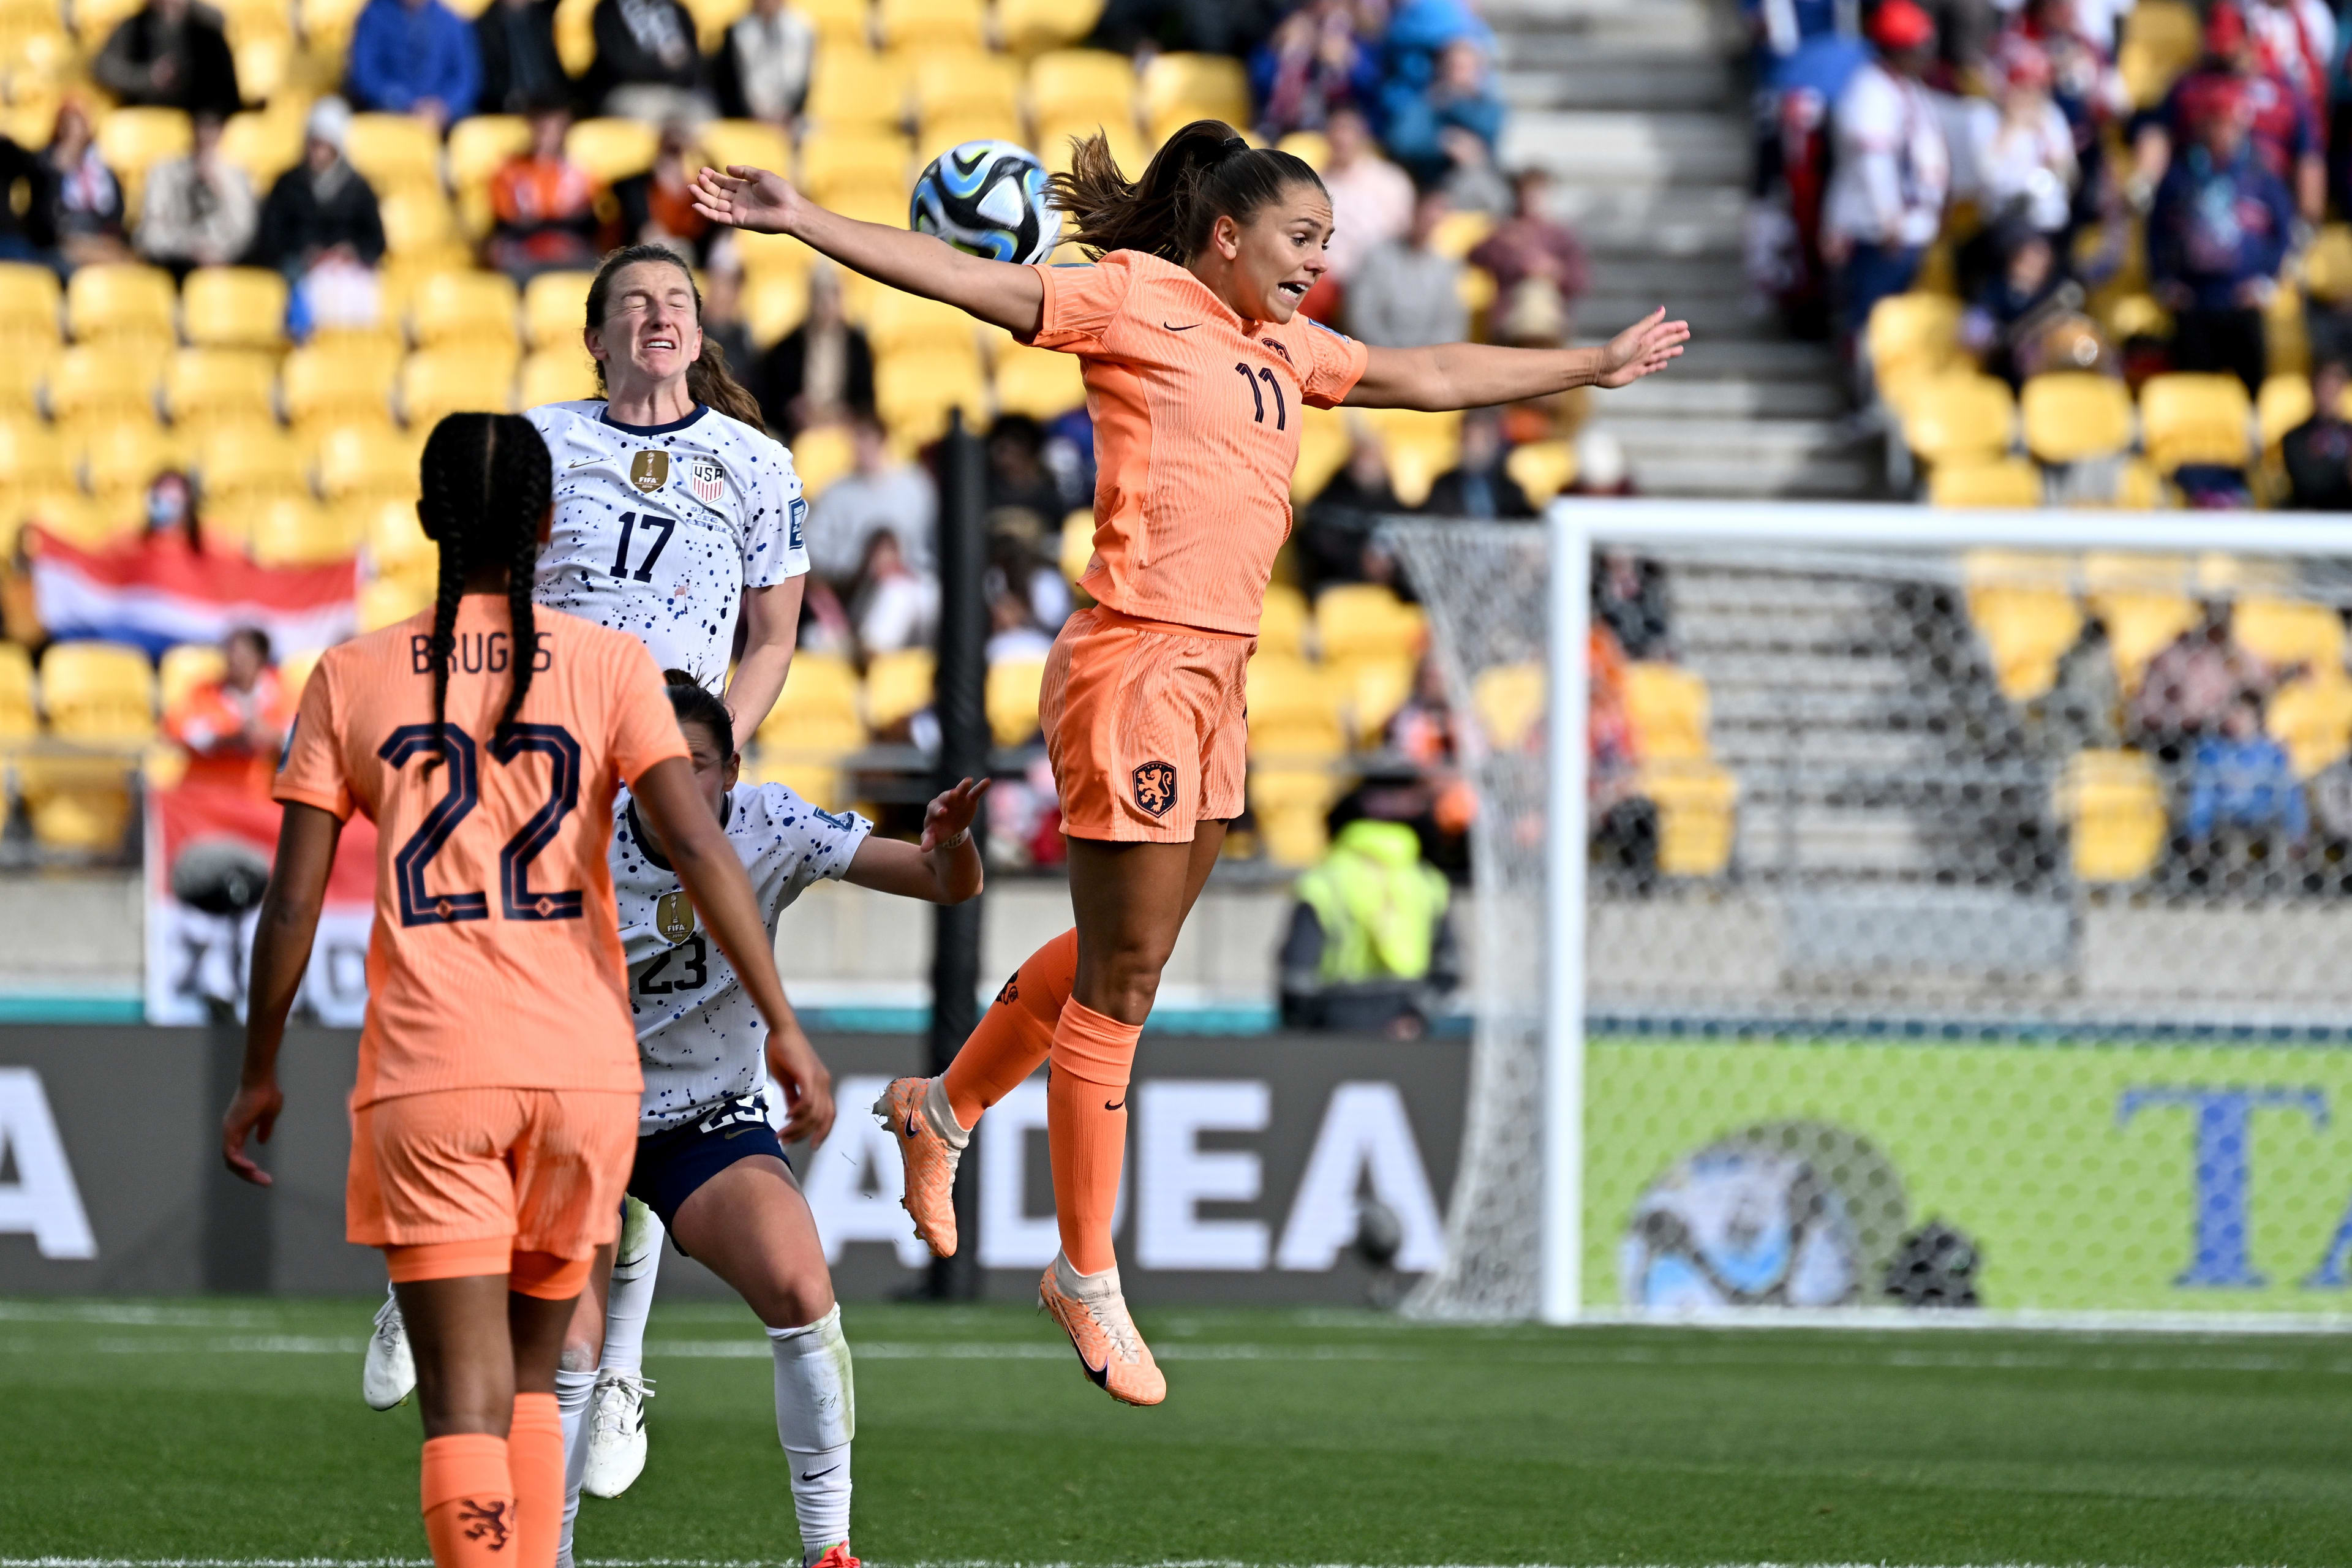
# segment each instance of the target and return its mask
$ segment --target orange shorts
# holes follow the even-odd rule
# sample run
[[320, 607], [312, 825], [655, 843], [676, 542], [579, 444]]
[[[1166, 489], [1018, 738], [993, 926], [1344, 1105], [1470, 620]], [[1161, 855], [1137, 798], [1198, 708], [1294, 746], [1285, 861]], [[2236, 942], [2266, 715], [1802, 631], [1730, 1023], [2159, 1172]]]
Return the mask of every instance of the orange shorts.
[[[381, 1100], [355, 1110], [347, 1188], [347, 1237], [352, 1243], [386, 1247], [431, 1247], [448, 1257], [478, 1251], [485, 1261], [506, 1253], [539, 1253], [567, 1260], [583, 1258], [617, 1236], [619, 1210], [635, 1156], [639, 1095], [625, 1092], [483, 1088], [418, 1093]], [[502, 1272], [499, 1268], [466, 1267], [458, 1273]]]
[[1040, 720], [1057, 787], [1065, 833], [1076, 837], [1119, 842], [1191, 843], [1198, 821], [1231, 821], [1244, 810], [1247, 742], [1244, 678], [1255, 639], [1140, 620], [1097, 605], [1078, 611], [1066, 623], [1048, 657], [1040, 700]]

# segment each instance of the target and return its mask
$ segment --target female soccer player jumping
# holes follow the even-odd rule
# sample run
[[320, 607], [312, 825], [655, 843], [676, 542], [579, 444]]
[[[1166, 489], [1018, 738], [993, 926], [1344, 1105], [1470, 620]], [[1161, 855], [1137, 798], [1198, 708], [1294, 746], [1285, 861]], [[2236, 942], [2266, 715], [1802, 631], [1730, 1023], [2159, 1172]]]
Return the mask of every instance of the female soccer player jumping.
[[[971, 257], [927, 236], [845, 218], [812, 204], [777, 174], [744, 166], [698, 174], [697, 206], [712, 220], [792, 237], [881, 282], [955, 305], [1026, 342], [1081, 356], [1097, 447], [1095, 554], [1081, 582], [1098, 604], [1067, 622], [1049, 660], [1040, 711], [1070, 846], [1070, 881], [1077, 930], [1073, 994], [1057, 1017], [1050, 1047], [1049, 1137], [1062, 1252], [1041, 1280], [1041, 1300], [1067, 1331], [1089, 1377], [1126, 1403], [1158, 1404], [1166, 1385], [1124, 1307], [1110, 1239], [1133, 1056], [1166, 959], [1244, 800], [1244, 674], [1275, 555], [1287, 534], [1301, 405], [1458, 409], [1538, 397], [1580, 385], [1620, 386], [1662, 369], [1680, 353], [1689, 329], [1657, 311], [1598, 349], [1527, 350], [1465, 344], [1404, 350], [1368, 348], [1295, 315], [1326, 265], [1332, 205], [1315, 171], [1288, 153], [1251, 148], [1221, 122], [1202, 121], [1178, 130], [1135, 183], [1121, 176], [1101, 135], [1081, 144], [1054, 189], [1093, 266], [1015, 266]], [[941, 1087], [910, 1079], [893, 1085], [881, 1108], [904, 1140], [919, 1231], [950, 1235], [938, 1171], [949, 1165], [965, 1130]]]
[[[618, 805], [611, 858], [645, 1088], [630, 1194], [653, 1210], [677, 1247], [727, 1280], [762, 1321], [773, 1346], [777, 1432], [787, 1455], [805, 1563], [849, 1568], [850, 1443], [855, 1423], [850, 1363], [820, 1237], [771, 1125], [763, 1088], [763, 1049], [806, 1050], [795, 1026], [766, 1027], [730, 963], [709, 949], [667, 853], [664, 837], [625, 799]], [[981, 891], [983, 869], [969, 827], [987, 786], [967, 780], [930, 803], [920, 846], [874, 837], [863, 817], [818, 811], [782, 784], [742, 785], [727, 710], [687, 675], [671, 671], [669, 690], [704, 804], [743, 863], [769, 929], [808, 886], [829, 878], [930, 902], [957, 903]], [[596, 1366], [606, 1331], [604, 1279], [591, 1278], [565, 1341], [566, 1363]], [[635, 1290], [649, 1295], [659, 1250], [647, 1248]], [[576, 1511], [579, 1468], [575, 1465], [565, 1521]], [[598, 1274], [611, 1268], [610, 1256], [599, 1253]]]
[[[596, 1247], [614, 1236], [640, 1091], [606, 849], [614, 795], [625, 781], [712, 934], [772, 1024], [790, 1016], [747, 878], [701, 797], [657, 669], [635, 638], [531, 605], [528, 576], [551, 520], [549, 454], [533, 427], [520, 417], [460, 413], [436, 426], [424, 453], [420, 522], [440, 549], [439, 591], [433, 610], [328, 651], [306, 689], [274, 789], [285, 810], [275, 866], [255, 937], [244, 1079], [223, 1124], [223, 1157], [236, 1174], [264, 1185], [270, 1180], [243, 1152], [249, 1134], [267, 1140], [284, 1100], [274, 1070], [286, 1017], [306, 966], [341, 823], [357, 809], [379, 828], [377, 882], [347, 1197], [349, 1239], [384, 1249], [414, 1344], [425, 1432], [420, 1508], [439, 1568], [550, 1568], [563, 1511], [564, 1452], [552, 1384], [562, 1340]], [[819, 1134], [832, 1120], [829, 1079], [786, 1039], [787, 1080]]]

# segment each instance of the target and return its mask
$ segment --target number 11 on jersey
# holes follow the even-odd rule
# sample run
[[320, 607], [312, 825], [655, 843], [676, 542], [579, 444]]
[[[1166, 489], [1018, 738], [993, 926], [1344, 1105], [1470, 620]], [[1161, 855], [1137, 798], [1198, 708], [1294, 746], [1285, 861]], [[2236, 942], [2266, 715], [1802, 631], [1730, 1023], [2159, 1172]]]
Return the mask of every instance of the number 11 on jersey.
[[[612, 569], [613, 575], [643, 583], [649, 582], [654, 566], [669, 542], [677, 526], [675, 520], [649, 510], [640, 514], [635, 511], [621, 513], [619, 540]], [[633, 571], [628, 564], [633, 537], [640, 522], [648, 531], [658, 529], [658, 534]]]

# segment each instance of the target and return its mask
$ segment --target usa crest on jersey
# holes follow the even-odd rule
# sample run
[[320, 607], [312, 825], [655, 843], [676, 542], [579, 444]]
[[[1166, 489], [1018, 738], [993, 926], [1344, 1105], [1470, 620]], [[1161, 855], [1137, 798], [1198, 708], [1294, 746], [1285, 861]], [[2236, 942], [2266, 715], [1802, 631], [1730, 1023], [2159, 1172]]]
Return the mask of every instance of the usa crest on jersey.
[[704, 502], [715, 504], [723, 494], [725, 479], [723, 468], [714, 457], [697, 456], [689, 461], [688, 472], [688, 487], [692, 494]]

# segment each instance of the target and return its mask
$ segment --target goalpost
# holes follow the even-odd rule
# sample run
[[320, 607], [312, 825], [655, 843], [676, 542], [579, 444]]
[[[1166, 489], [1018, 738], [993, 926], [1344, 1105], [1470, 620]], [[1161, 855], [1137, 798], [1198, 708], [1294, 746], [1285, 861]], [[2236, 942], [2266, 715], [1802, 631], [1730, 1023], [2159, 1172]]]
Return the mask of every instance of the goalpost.
[[[1569, 1321], [1748, 1309], [1979, 1304], [2011, 1319], [2083, 1322], [2221, 1313], [2342, 1321], [2352, 1255], [2352, 681], [2344, 672], [2344, 611], [2352, 605], [2352, 522], [2276, 513], [1970, 512], [1898, 507], [1564, 499], [1537, 525], [1398, 521], [1386, 531], [1423, 602], [1477, 798], [1469, 923], [1475, 1043], [1444, 1261], [1408, 1302], [1420, 1314]], [[1665, 607], [1664, 638], [1612, 683], [1651, 755], [1588, 773], [1593, 561], [1618, 591], [1649, 594]], [[2219, 668], [2250, 691], [2182, 728], [2141, 688], [2155, 662], [2158, 694]], [[2210, 658], [2179, 645], [2212, 633], [2229, 627]]]

